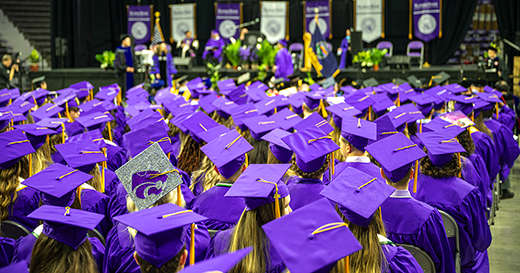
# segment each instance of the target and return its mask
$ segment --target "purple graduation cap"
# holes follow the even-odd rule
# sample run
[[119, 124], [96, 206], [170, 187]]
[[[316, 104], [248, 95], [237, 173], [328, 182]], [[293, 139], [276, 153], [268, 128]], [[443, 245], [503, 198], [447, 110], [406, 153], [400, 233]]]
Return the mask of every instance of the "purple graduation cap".
[[499, 98], [503, 96], [502, 95], [499, 91], [498, 94], [491, 93], [477, 93], [477, 95], [480, 99], [490, 103], [502, 103], [501, 99]]
[[96, 163], [102, 162], [108, 160], [103, 153], [99, 148], [97, 144], [94, 143], [90, 140], [82, 140], [74, 142], [55, 145], [55, 147], [60, 154], [66, 162], [70, 167], [78, 169], [83, 172], [88, 173], [94, 168]]
[[341, 103], [326, 107], [326, 111], [327, 110], [332, 113], [332, 116], [334, 124], [341, 130], [342, 120], [343, 118], [356, 116], [362, 113], [361, 111], [355, 108], [355, 107], [343, 102], [344, 103]]
[[29, 110], [35, 106], [35, 104], [29, 101], [15, 101], [10, 105], [11, 109], [14, 113], [26, 114]]
[[274, 114], [270, 117], [272, 119], [279, 125], [281, 129], [288, 131], [292, 131], [294, 126], [303, 120], [301, 117], [290, 110], [286, 108]]
[[159, 206], [115, 217], [115, 220], [133, 228], [137, 230], [135, 238], [135, 248], [138, 255], [149, 263], [159, 268], [177, 255], [182, 250], [186, 243], [186, 239], [187, 227], [192, 224], [206, 220], [207, 218], [173, 204], [168, 203]]
[[62, 125], [62, 124], [68, 120], [67, 118], [46, 118], [36, 123], [38, 126], [45, 127], [52, 129], [56, 129]]
[[254, 148], [238, 132], [233, 130], [219, 137], [205, 145], [201, 149], [204, 153], [214, 164], [217, 168], [220, 174], [227, 179], [234, 175], [246, 161], [246, 153], [252, 150]]
[[379, 116], [384, 115], [389, 108], [395, 107], [395, 106], [394, 102], [387, 97], [386, 97], [372, 105], [374, 112]]
[[386, 114], [384, 114], [389, 116], [393, 125], [400, 131], [404, 130], [404, 125], [410, 122], [414, 122], [417, 120], [425, 118], [421, 111], [420, 111], [412, 104], [407, 104], [403, 105], [394, 109], [390, 112]]
[[463, 112], [465, 115], [469, 115], [473, 110], [473, 103], [477, 101], [478, 101], [478, 99], [476, 95], [472, 95], [474, 96], [451, 96], [450, 99], [456, 101], [455, 106], [455, 110], [459, 110]]
[[11, 99], [13, 100], [19, 97], [20, 96], [20, 92], [18, 88], [13, 88], [15, 89], [4, 89], [0, 90], [0, 103], [3, 103], [8, 101]]
[[479, 99], [473, 103], [474, 111], [474, 116], [476, 117], [482, 112], [483, 112], [494, 109], [493, 108], [494, 104], [492, 104], [486, 101]]
[[75, 189], [93, 178], [93, 176], [82, 172], [76, 169], [71, 168], [58, 163], [55, 163], [49, 167], [33, 175], [24, 181], [23, 180], [23, 185], [34, 189], [40, 192], [42, 200], [44, 205], [50, 205], [66, 207], [72, 205], [75, 198]]
[[414, 143], [403, 134], [401, 133], [397, 133], [385, 138], [366, 147], [366, 149], [380, 164], [386, 177], [393, 182], [397, 182], [404, 178], [408, 174], [413, 163], [426, 155], [419, 147], [418, 145]]
[[171, 125], [172, 124], [181, 130], [184, 134], [188, 134], [189, 133], [188, 129], [184, 126], [181, 124], [194, 113], [190, 111], [186, 111], [177, 115], [172, 119], [170, 121]]
[[291, 149], [286, 143], [282, 141], [282, 137], [283, 138], [292, 134], [288, 132], [277, 128], [262, 137], [261, 139], [269, 142], [270, 143], [269, 147], [271, 152], [279, 162], [284, 163], [288, 163], [292, 160], [293, 152]]
[[27, 266], [28, 266], [26, 261], [22, 261], [20, 262], [8, 265], [4, 267], [0, 268], [0, 273], [29, 273]]
[[350, 95], [346, 96], [345, 97], [345, 103], [346, 103], [353, 106], [357, 109], [363, 112], [375, 103], [370, 96], [371, 95], [367, 95], [362, 92], [356, 92]]
[[218, 97], [211, 105], [215, 106], [218, 114], [225, 119], [229, 118], [232, 112], [232, 109], [238, 106], [236, 103], [223, 97]]
[[319, 107], [322, 99], [324, 99], [323, 94], [322, 92], [318, 91], [312, 91], [305, 93], [305, 97], [303, 101], [310, 109], [315, 109]]
[[74, 89], [68, 88], [64, 88], [66, 89], [59, 90], [57, 91], [60, 95], [52, 101], [56, 104], [56, 105], [61, 106], [65, 104], [66, 102], [70, 103], [67, 105], [70, 107], [76, 106], [78, 105], [74, 102], [73, 101], [75, 97], [76, 99], [76, 93]]
[[120, 87], [116, 84], [111, 84], [113, 85], [110, 85], [102, 87], [99, 88], [99, 92], [95, 95], [95, 98], [102, 100], [112, 101], [113, 100], [116, 98], [120, 91]]
[[341, 131], [341, 136], [344, 138], [352, 145], [360, 151], [364, 152], [369, 140], [377, 140], [377, 124], [369, 121], [363, 120], [359, 118], [344, 118], [342, 122]]
[[223, 125], [219, 125], [211, 128], [206, 131], [200, 131], [196, 133], [197, 138], [201, 139], [202, 140], [207, 143], [209, 143], [214, 140], [227, 133], [231, 131], [228, 128]]
[[337, 176], [325, 189], [320, 192], [321, 195], [338, 204], [341, 213], [352, 223], [366, 228], [371, 222], [376, 211], [388, 198], [396, 189], [391, 186], [386, 184], [386, 182], [379, 179], [354, 168], [348, 167]]
[[107, 122], [114, 120], [114, 118], [110, 113], [106, 112], [105, 113], [101, 112], [96, 112], [79, 117], [75, 120], [90, 131], [91, 130], [99, 129], [99, 130], [103, 131]]
[[104, 217], [104, 215], [66, 207], [46, 205], [44, 205], [31, 213], [27, 217], [44, 221], [42, 233], [55, 240], [68, 245], [76, 250], [80, 245], [84, 243], [87, 238], [87, 231], [95, 228], [101, 221]]
[[446, 121], [441, 118], [435, 118], [430, 122], [422, 126], [427, 130], [423, 130], [426, 132], [428, 131], [439, 132], [449, 132], [450, 135], [456, 136], [463, 132], [464, 128], [455, 124], [457, 123], [453, 124], [450, 122]]
[[279, 125], [273, 120], [275, 119], [262, 115], [258, 116], [257, 116], [245, 119], [242, 121], [245, 126], [249, 129], [252, 137], [257, 140], [260, 140], [262, 136], [266, 134], [274, 129], [279, 128]]
[[214, 272], [227, 272], [229, 271], [248, 254], [252, 251], [253, 247], [247, 247], [233, 252], [220, 255], [214, 258], [204, 260], [193, 265], [185, 267], [183, 270], [179, 271], [179, 273], [191, 273]]
[[107, 147], [107, 146], [100, 130], [93, 130], [84, 133], [73, 136], [67, 139], [66, 142], [67, 143], [84, 140], [88, 140], [96, 144], [100, 150], [101, 149]]
[[186, 102], [183, 97], [182, 99], [178, 99], [166, 104], [165, 107], [172, 115], [174, 117], [182, 113], [187, 112], [193, 113], [196, 109], [197, 106], [193, 106], [190, 102]]
[[436, 96], [434, 96], [426, 94], [420, 94], [422, 95], [418, 95], [410, 97], [410, 100], [416, 103], [417, 105], [418, 110], [420, 110], [424, 116], [428, 116], [432, 109], [433, 109], [433, 105], [437, 100]]
[[292, 111], [299, 115], [303, 113], [302, 105], [303, 105], [304, 100], [305, 96], [303, 92], [299, 92], [289, 97], [288, 100], [289, 103], [292, 107]]
[[211, 114], [212, 112], [216, 110], [216, 108], [212, 103], [219, 97], [215, 94], [211, 94], [209, 95], [204, 97], [199, 100], [199, 105], [207, 114]]
[[[303, 172], [310, 173], [317, 171], [323, 166], [327, 158], [327, 154], [334, 152], [340, 148], [327, 134], [318, 128], [313, 126], [307, 128], [282, 138], [282, 141], [285, 142], [296, 155], [296, 164]], [[333, 160], [332, 156], [330, 160]]]
[[0, 107], [0, 129], [2, 129], [9, 125], [10, 125], [12, 119], [14, 119], [14, 116], [12, 112], [9, 107]]
[[268, 98], [268, 96], [265, 91], [266, 90], [269, 88], [267, 86], [262, 84], [264, 86], [268, 88], [266, 89], [262, 88], [262, 87], [257, 85], [255, 86], [254, 87], [253, 84], [246, 88], [245, 92], [253, 102], [257, 102], [262, 100]]
[[275, 112], [274, 111], [277, 106], [277, 103], [275, 98], [273, 97], [269, 97], [267, 98], [262, 100], [256, 103], [255, 104], [256, 109], [258, 110], [258, 114], [261, 115], [265, 114], [268, 116]]
[[136, 206], [138, 210], [143, 210], [148, 208], [164, 196], [172, 191], [182, 183], [181, 177], [177, 169], [175, 169], [159, 145], [155, 142], [146, 149], [132, 158], [132, 159], [119, 168], [115, 172], [133, 202]]
[[93, 99], [93, 100], [88, 101], [78, 106], [78, 108], [84, 112], [88, 112], [92, 109], [98, 106], [102, 106], [103, 102], [97, 99]]
[[64, 109], [54, 104], [49, 103], [42, 106], [31, 114], [36, 122], [37, 122], [43, 119], [51, 117], [58, 116], [58, 114], [64, 110]]
[[220, 93], [226, 95], [226, 93], [236, 88], [236, 87], [235, 83], [233, 79], [224, 79], [226, 80], [221, 80], [217, 82], [217, 84]]
[[[252, 210], [263, 205], [271, 203], [289, 195], [288, 189], [285, 183], [281, 180], [291, 165], [289, 164], [252, 164], [242, 174], [224, 196], [229, 197], [243, 197], [245, 202], [247, 211]], [[277, 218], [280, 218], [281, 212], [277, 201], [275, 204], [278, 208], [276, 212]]]
[[242, 84], [230, 91], [226, 94], [226, 97], [230, 100], [235, 102], [236, 104], [241, 105], [245, 104], [249, 99], [249, 98], [246, 92], [245, 84]]
[[258, 111], [255, 107], [255, 105], [251, 103], [246, 103], [248, 104], [240, 105], [232, 109], [232, 111], [231, 115], [233, 119], [234, 124], [240, 128], [240, 130], [244, 131], [248, 128], [243, 124], [243, 120], [249, 118], [258, 116]]
[[201, 142], [201, 139], [197, 137], [197, 134], [204, 131], [208, 131], [210, 129], [219, 125], [219, 124], [203, 112], [199, 112], [201, 111], [195, 113], [182, 122], [182, 125], [186, 128], [187, 128], [190, 133], [191, 137], [197, 142]]
[[428, 150], [428, 156], [433, 164], [438, 167], [442, 167], [443, 166], [452, 160], [454, 153], [458, 153], [465, 152], [465, 150], [456, 138], [456, 136], [447, 131], [443, 131], [439, 132], [434, 132], [420, 133], [416, 134], [416, 135], [422, 143]]
[[320, 128], [321, 130], [327, 134], [328, 134], [333, 131], [334, 131], [334, 128], [322, 117], [317, 113], [315, 112], [294, 126], [295, 131], [300, 131], [313, 126]]
[[23, 125], [15, 125], [14, 128], [19, 129], [25, 132], [28, 140], [29, 140], [34, 149], [36, 150], [42, 146], [46, 141], [48, 135], [53, 135], [57, 133], [59, 133], [54, 130], [46, 127], [39, 126], [36, 124], [27, 124]]
[[127, 125], [129, 126], [131, 130], [138, 130], [151, 124], [158, 123], [160, 123], [164, 128], [164, 130], [169, 131], [169, 127], [168, 126], [164, 120], [163, 116], [159, 113], [154, 111], [151, 109], [147, 109], [127, 121]]
[[161, 124], [155, 123], [137, 130], [126, 133], [123, 137], [128, 149], [127, 149], [131, 156], [133, 157], [140, 153], [154, 143], [158, 143], [163, 150], [165, 154], [171, 153], [173, 150], [171, 140]]
[[350, 230], [327, 199], [319, 199], [319, 200], [309, 204], [279, 219], [274, 220], [262, 226], [270, 242], [277, 251], [284, 263], [291, 272], [299, 273], [328, 272], [335, 266], [337, 261], [362, 249], [362, 247]]
[[[394, 134], [397, 134], [398, 132], [394, 126], [391, 121], [391, 118], [387, 115], [383, 115], [374, 121], [374, 122], [377, 126], [376, 127], [376, 137], [377, 137], [376, 141], [379, 141]], [[370, 144], [374, 142], [369, 140], [368, 144]]]
[[22, 131], [23, 130], [16, 129], [14, 130], [8, 131], [0, 134], [0, 147], [2, 147], [2, 155], [0, 158], [0, 169], [4, 170], [10, 168], [16, 163], [24, 156], [35, 152], [35, 151], [30, 142]]

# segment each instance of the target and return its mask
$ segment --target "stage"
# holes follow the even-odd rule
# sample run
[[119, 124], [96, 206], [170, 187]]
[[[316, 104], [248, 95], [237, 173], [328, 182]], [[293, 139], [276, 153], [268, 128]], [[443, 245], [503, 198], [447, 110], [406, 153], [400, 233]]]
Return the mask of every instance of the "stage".
[[[419, 78], [428, 78], [441, 72], [444, 71], [451, 76], [450, 82], [459, 82], [462, 77], [476, 78], [477, 70], [477, 65], [462, 66], [458, 65], [456, 66], [439, 66], [424, 68], [413, 67], [409, 69], [399, 69], [381, 68], [379, 71], [355, 69], [354, 68], [342, 69], [336, 79], [347, 78], [351, 80], [364, 80], [373, 77], [381, 83], [388, 82], [395, 78], [405, 78], [413, 74]], [[93, 84], [96, 88], [112, 84], [117, 82], [113, 70], [105, 70], [98, 68], [74, 68], [70, 69], [56, 69], [45, 71], [29, 72], [30, 80], [40, 76], [46, 76], [46, 80], [49, 90], [56, 90], [65, 88], [74, 83], [86, 80]], [[204, 77], [207, 75], [205, 67], [200, 66], [187, 70], [179, 68], [175, 78], [185, 75], [190, 79], [197, 77]], [[257, 74], [257, 70], [244, 70], [220, 69], [221, 78], [235, 78], [247, 72], [251, 72], [251, 79], [255, 78]], [[136, 84], [144, 81], [144, 73], [136, 73], [134, 80]]]

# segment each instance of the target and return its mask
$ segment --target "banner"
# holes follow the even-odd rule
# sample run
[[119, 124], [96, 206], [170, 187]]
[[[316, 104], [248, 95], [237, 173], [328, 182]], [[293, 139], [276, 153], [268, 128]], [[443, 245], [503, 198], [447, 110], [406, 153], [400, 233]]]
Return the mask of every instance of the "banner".
[[141, 44], [149, 42], [151, 38], [151, 10], [150, 6], [128, 6], [128, 26], [127, 33], [133, 37], [136, 44]]
[[170, 6], [171, 29], [171, 38], [175, 41], [182, 41], [185, 37], [185, 32], [189, 30], [192, 32], [192, 37], [195, 38], [197, 37], [196, 30], [196, 16], [195, 18], [196, 10], [196, 4], [175, 4]]
[[317, 73], [319, 77], [321, 74], [324, 78], [335, 77], [339, 73], [338, 64], [333, 52], [331, 44], [325, 41], [323, 36], [320, 31], [321, 28], [317, 28], [313, 35], [312, 33], [311, 44], [307, 53], [311, 60], [311, 62]]
[[413, 0], [412, 3], [413, 16], [414, 34], [417, 38], [425, 42], [427, 42], [439, 36], [440, 34], [440, 0]]
[[288, 2], [284, 1], [260, 1], [261, 10], [261, 14], [260, 31], [266, 36], [266, 40], [273, 45], [282, 39], [288, 39], [287, 23], [288, 15]]
[[355, 27], [356, 31], [362, 31], [362, 40], [368, 43], [372, 42], [381, 37], [383, 29], [382, 28], [382, 0], [359, 0], [355, 2]]
[[216, 29], [219, 33], [221, 37], [227, 40], [232, 37], [236, 39], [238, 38], [240, 33], [239, 26], [242, 22], [242, 3], [216, 3]]
[[319, 15], [319, 26], [320, 30], [324, 37], [332, 38], [331, 28], [331, 14], [330, 16], [331, 1], [327, 0], [322, 0], [318, 1], [303, 1], [304, 9], [304, 32], [308, 32], [314, 34], [316, 28], [315, 15]]

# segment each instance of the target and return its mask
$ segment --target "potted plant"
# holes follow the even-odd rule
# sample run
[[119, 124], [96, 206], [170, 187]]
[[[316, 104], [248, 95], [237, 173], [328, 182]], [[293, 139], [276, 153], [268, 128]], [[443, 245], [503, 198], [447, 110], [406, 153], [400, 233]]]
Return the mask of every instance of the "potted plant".
[[219, 69], [220, 71], [221, 65], [219, 64], [215, 65], [209, 62], [206, 65], [206, 71], [209, 77], [212, 84], [212, 89], [215, 90], [218, 88], [217, 83], [220, 79], [220, 74]]
[[360, 52], [354, 56], [353, 61], [354, 63], [358, 63], [363, 67], [373, 67], [374, 71], [378, 71], [380, 62], [381, 62], [383, 58], [386, 54], [388, 52], [387, 49], [380, 50], [376, 48], [372, 48], [372, 49]]
[[260, 65], [265, 65], [265, 71], [269, 70], [270, 69], [268, 68], [273, 66], [275, 57], [278, 50], [278, 49], [273, 47], [270, 43], [265, 40], [261, 41], [263, 42], [257, 44], [256, 47], [255, 53], [258, 57]]
[[39, 70], [40, 55], [38, 51], [35, 49], [34, 48], [29, 56], [30, 62], [30, 70], [33, 72], [35, 72]]
[[101, 68], [106, 70], [109, 69], [113, 69], [114, 67], [115, 53], [111, 51], [105, 51], [101, 54], [96, 54], [96, 56], [95, 56], [97, 61], [100, 62], [100, 66]]
[[239, 64], [240, 60], [239, 52], [241, 47], [241, 43], [240, 40], [235, 40], [230, 44], [225, 47], [224, 52], [229, 62], [230, 62], [234, 69], [238, 69], [237, 68]]

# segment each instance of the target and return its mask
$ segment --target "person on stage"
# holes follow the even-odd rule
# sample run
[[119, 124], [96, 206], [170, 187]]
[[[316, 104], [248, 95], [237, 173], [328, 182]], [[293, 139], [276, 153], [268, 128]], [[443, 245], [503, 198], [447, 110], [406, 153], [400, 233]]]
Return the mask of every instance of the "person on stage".
[[168, 50], [166, 43], [162, 42], [156, 47], [155, 53], [153, 57], [154, 64], [151, 69], [150, 74], [155, 75], [155, 80], [161, 80], [161, 87], [167, 86], [172, 87], [172, 75], [176, 74], [177, 72], [174, 64], [172, 55]]
[[177, 48], [181, 48], [181, 57], [185, 58], [187, 54], [188, 56], [189, 57], [194, 58], [195, 56], [195, 51], [198, 50], [199, 46], [199, 42], [192, 37], [192, 32], [188, 29], [185, 33], [185, 38], [177, 43]]
[[279, 49], [276, 55], [273, 70], [274, 75], [276, 79], [281, 78], [286, 79], [289, 75], [293, 74], [293, 68], [292, 59], [290, 54], [286, 47], [287, 47], [287, 43], [286, 41], [282, 39], [277, 44], [278, 49]]
[[9, 82], [13, 79], [14, 75], [14, 72], [18, 72], [19, 68], [17, 63], [13, 64], [11, 55], [7, 54], [5, 54], [2, 58], [2, 64], [0, 64], [0, 89], [9, 88]]
[[347, 67], [347, 65], [351, 65], [351, 59], [350, 61], [347, 55], [351, 54], [350, 53], [351, 48], [349, 45], [351, 38], [351, 30], [347, 28], [346, 32], [346, 36], [342, 41], [341, 46], [337, 49], [337, 53], [340, 57], [340, 62], [339, 69], [343, 69]]
[[500, 51], [499, 50], [498, 46], [493, 43], [491, 43], [490, 47], [488, 50], [488, 58], [486, 64], [486, 68], [489, 69], [493, 69], [493, 68], [497, 69], [497, 72], [500, 79], [506, 79], [507, 73], [505, 64], [496, 54]]
[[[118, 78], [118, 84], [122, 89], [124, 93], [129, 88], [133, 87], [133, 76], [134, 70], [133, 66], [134, 62], [134, 56], [131, 47], [132, 42], [130, 36], [126, 35], [121, 35], [121, 44], [116, 50], [114, 64], [116, 77]], [[123, 93], [123, 97], [125, 97]]]
[[211, 33], [211, 37], [206, 44], [204, 52], [202, 57], [205, 61], [206, 62], [214, 63], [221, 62], [222, 60], [223, 51], [225, 44], [224, 40], [220, 38], [218, 31], [212, 29]]

